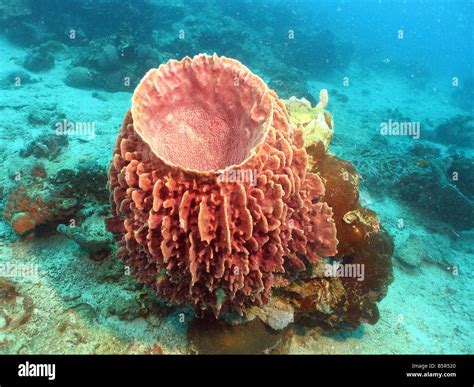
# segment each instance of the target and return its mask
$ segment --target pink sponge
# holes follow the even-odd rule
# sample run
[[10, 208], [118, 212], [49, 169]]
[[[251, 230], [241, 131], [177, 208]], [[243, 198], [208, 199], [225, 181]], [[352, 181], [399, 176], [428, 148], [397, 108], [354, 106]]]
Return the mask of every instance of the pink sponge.
[[307, 172], [307, 159], [301, 132], [290, 128], [287, 112], [275, 93], [269, 89], [262, 80], [237, 61], [223, 57], [200, 55], [180, 61], [171, 61], [147, 73], [133, 94], [131, 112], [127, 113], [117, 140], [109, 175], [113, 216], [107, 224], [122, 247], [123, 258], [142, 282], [153, 285], [160, 296], [175, 304], [192, 304], [198, 311], [212, 309], [217, 316], [221, 310], [244, 312], [247, 307], [266, 303], [275, 281], [275, 275], [288, 269], [301, 270], [306, 268], [301, 256], [314, 263], [321, 255], [332, 256], [336, 254], [337, 239], [331, 208], [320, 200], [324, 194], [324, 186], [319, 176]]

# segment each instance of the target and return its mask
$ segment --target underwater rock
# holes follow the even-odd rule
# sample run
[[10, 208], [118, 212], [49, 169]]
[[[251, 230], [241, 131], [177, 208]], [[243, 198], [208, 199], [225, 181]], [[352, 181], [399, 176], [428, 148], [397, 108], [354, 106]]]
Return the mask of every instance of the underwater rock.
[[34, 22], [34, 24], [24, 20], [19, 20], [14, 18], [9, 20], [6, 24], [5, 32], [7, 37], [12, 43], [20, 45], [26, 47], [32, 47], [37, 46], [52, 36], [52, 35], [44, 30], [44, 25], [39, 24]]
[[[42, 134], [28, 144], [25, 148], [20, 150], [19, 155], [24, 158], [28, 157], [32, 155], [36, 158], [45, 158], [49, 160], [53, 160], [57, 158], [61, 151], [61, 148], [68, 145], [68, 141], [67, 136], [58, 136], [54, 134]], [[41, 119], [36, 114], [32, 119]]]
[[17, 87], [28, 84], [33, 84], [38, 82], [41, 80], [31, 77], [31, 75], [24, 71], [12, 71], [7, 74], [1, 81], [1, 87]]
[[111, 71], [119, 66], [119, 57], [117, 49], [111, 44], [106, 44], [97, 58], [97, 67], [101, 70]]
[[106, 167], [94, 161], [88, 160], [79, 160], [79, 162], [76, 170], [66, 169], [59, 170], [52, 180], [55, 184], [60, 186], [62, 191], [66, 192], [70, 195], [75, 196], [78, 198], [87, 196], [88, 201], [89, 200], [93, 199], [100, 203], [107, 201], [109, 194], [107, 187], [107, 171]]
[[29, 113], [27, 118], [29, 123], [34, 126], [42, 126], [46, 125], [50, 123], [50, 114], [46, 113], [45, 111], [39, 110], [35, 110]]
[[449, 144], [464, 147], [472, 147], [474, 143], [474, 116], [470, 115], [457, 115], [445, 121], [436, 127], [434, 133], [430, 136], [435, 141], [445, 144]]
[[324, 261], [314, 267], [312, 272], [295, 280], [290, 284], [277, 290], [279, 297], [286, 300], [295, 308], [295, 320], [299, 325], [311, 327], [318, 326], [328, 330], [355, 329], [362, 323], [375, 324], [379, 318], [379, 312], [376, 305], [386, 294], [389, 285], [393, 280], [391, 258], [393, 251], [393, 243], [387, 233], [383, 231], [369, 233], [364, 241], [354, 253], [347, 255], [340, 261]]
[[474, 200], [474, 159], [463, 156], [458, 155], [454, 155], [450, 165], [447, 169], [447, 175], [451, 177], [452, 184], [456, 186], [462, 194], [469, 198]]
[[136, 75], [145, 73], [147, 69], [154, 66], [162, 61], [161, 53], [155, 48], [141, 42], [138, 44], [132, 45], [128, 42], [119, 43], [115, 40], [100, 38], [90, 42], [72, 62], [73, 68], [65, 81], [69, 86], [80, 88], [99, 88], [110, 92], [123, 91], [131, 91], [138, 83], [139, 79]]
[[106, 101], [108, 100], [106, 96], [104, 94], [96, 92], [93, 92], [91, 95], [92, 97], [97, 99], [101, 101]]
[[51, 54], [58, 55], [64, 54], [67, 50], [67, 47], [63, 44], [55, 40], [50, 40], [40, 45], [39, 49]]
[[[319, 177], [306, 171], [307, 161], [301, 130], [290, 130], [287, 112], [275, 94], [267, 88], [263, 81], [238, 62], [224, 57], [200, 55], [180, 61], [172, 61], [156, 70], [149, 71], [134, 94], [131, 113], [127, 114], [117, 141], [109, 176], [113, 217], [108, 223], [109, 229], [115, 233], [126, 263], [132, 267], [142, 282], [151, 284], [160, 296], [174, 303], [194, 305], [198, 314], [201, 310], [212, 309], [217, 316], [222, 311], [233, 310], [243, 313], [248, 306], [265, 304], [274, 283], [275, 274], [284, 272], [284, 265], [303, 271], [306, 266], [299, 254], [305, 255], [307, 263], [315, 262], [322, 256], [334, 256], [337, 243], [331, 209], [319, 198], [323, 195], [324, 187]], [[156, 132], [162, 125], [150, 125], [157, 111], [163, 111], [158, 117], [176, 126], [173, 136], [163, 136]], [[202, 98], [190, 92], [196, 76], [205, 85], [212, 85], [217, 80], [216, 87], [201, 87]], [[240, 136], [232, 135], [228, 122], [232, 123], [232, 128], [247, 128]], [[235, 84], [235, 74], [239, 74], [240, 88], [229, 88], [223, 85]], [[248, 173], [235, 182], [235, 171]], [[155, 90], [162, 83], [163, 95]], [[173, 77], [165, 77], [165, 71], [172, 71]], [[203, 154], [203, 146], [209, 151]]]
[[34, 49], [30, 51], [28, 55], [24, 58], [23, 66], [27, 69], [34, 72], [39, 72], [49, 70], [54, 67], [55, 63], [55, 59], [51, 54], [47, 52], [47, 50], [40, 47], [39, 49]]
[[271, 297], [268, 303], [262, 307], [255, 307], [248, 311], [247, 317], [250, 321], [254, 315], [275, 331], [279, 331], [284, 329], [294, 322], [294, 308], [284, 300], [280, 299], [277, 297]]
[[136, 48], [136, 60], [145, 67], [145, 69], [151, 68], [158, 63], [162, 63], [163, 59], [160, 51], [153, 47], [149, 45], [140, 44]]
[[188, 332], [188, 338], [192, 351], [198, 354], [254, 354], [275, 353], [281, 351], [289, 343], [291, 336], [291, 330], [274, 331], [258, 319], [254, 319], [242, 324], [230, 324], [223, 321], [211, 318], [209, 319], [194, 319], [192, 322]]
[[406, 241], [397, 249], [395, 254], [395, 258], [408, 268], [412, 270], [419, 270], [425, 253], [425, 249], [424, 245], [425, 241], [420, 237], [416, 235], [411, 233]]
[[76, 88], [81, 88], [86, 89], [95, 87], [95, 75], [89, 69], [82, 67], [73, 67], [68, 73], [64, 81], [66, 85]]
[[31, 297], [20, 293], [17, 284], [6, 278], [0, 277], [0, 332], [6, 332], [14, 330], [28, 322], [32, 315], [34, 306]]
[[21, 235], [33, 230], [39, 225], [63, 221], [76, 211], [77, 204], [77, 200], [65, 197], [60, 194], [43, 179], [36, 179], [30, 182], [23, 183], [9, 195], [3, 216], [6, 221], [10, 223], [15, 232]]
[[[82, 162], [76, 170], [61, 170], [54, 176], [46, 178], [47, 172], [37, 164], [37, 172], [31, 169], [29, 176], [24, 176], [19, 186], [12, 192], [8, 196], [7, 202], [4, 213], [4, 218], [18, 234], [23, 235], [41, 225], [57, 227], [59, 223], [71, 224], [71, 219], [76, 224], [85, 223], [86, 228], [78, 228], [77, 233], [70, 232], [71, 239], [75, 238], [87, 248], [90, 248], [99, 257], [94, 247], [100, 246], [109, 237], [101, 225], [97, 224], [97, 216], [101, 216], [105, 212], [103, 203], [107, 201], [108, 193], [106, 188], [107, 176], [105, 168], [95, 162]], [[91, 218], [88, 223], [85, 218]]]
[[424, 265], [429, 264], [436, 265], [444, 270], [450, 272], [449, 268], [453, 266], [452, 258], [444, 252], [447, 250], [437, 243], [436, 239], [429, 235], [418, 234], [410, 233], [409, 237], [397, 248], [394, 257], [407, 269], [413, 271], [419, 271]]
[[90, 217], [87, 217], [81, 225], [73, 225], [75, 226], [61, 224], [57, 226], [57, 231], [74, 241], [90, 254], [93, 258], [98, 259], [105, 256], [110, 250], [113, 239], [112, 235], [105, 228], [104, 217], [96, 214]]
[[336, 89], [331, 89], [330, 92], [331, 96], [332, 96], [338, 101], [343, 103], [347, 103], [349, 99], [349, 97]]
[[311, 279], [295, 282], [284, 288], [281, 291], [289, 301], [295, 308], [297, 312], [297, 318], [301, 320], [301, 316], [310, 315], [312, 316], [317, 313], [324, 315], [331, 315], [345, 294], [345, 291], [341, 281], [321, 278], [316, 279]]
[[[428, 168], [419, 168], [415, 171], [401, 176], [397, 188], [399, 197], [413, 207], [429, 213], [441, 220], [448, 223], [456, 230], [467, 230], [474, 227], [474, 198], [471, 194], [472, 188], [473, 163], [472, 159], [462, 158], [446, 159], [438, 158], [430, 160]], [[459, 171], [452, 169], [452, 163]]]
[[107, 315], [115, 315], [122, 320], [126, 320], [130, 321], [140, 317], [141, 310], [137, 300], [132, 297], [128, 294], [122, 296], [116, 297], [113, 303], [108, 306]]
[[396, 108], [387, 108], [385, 112], [383, 118], [385, 120], [391, 119], [391, 120], [399, 122], [412, 122], [413, 120], [408, 116], [401, 112], [398, 107]]
[[45, 168], [44, 164], [43, 164], [39, 162], [34, 162], [29, 169], [29, 174], [31, 177], [46, 178], [47, 176], [47, 172]]

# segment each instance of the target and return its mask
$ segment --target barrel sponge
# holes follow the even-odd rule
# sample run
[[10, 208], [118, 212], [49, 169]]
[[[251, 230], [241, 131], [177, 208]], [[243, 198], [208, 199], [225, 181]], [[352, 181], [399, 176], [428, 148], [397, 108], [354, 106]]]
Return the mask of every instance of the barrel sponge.
[[223, 310], [244, 313], [249, 306], [266, 304], [279, 275], [307, 269], [307, 265], [337, 253], [336, 231], [331, 208], [321, 199], [326, 191], [319, 175], [308, 172], [308, 156], [304, 149], [302, 132], [290, 126], [288, 113], [276, 94], [257, 76], [239, 62], [228, 58], [202, 54], [179, 61], [172, 60], [147, 73], [134, 92], [131, 109], [126, 115], [114, 149], [109, 174], [109, 183], [113, 216], [107, 220], [108, 227], [114, 234], [120, 248], [119, 253], [139, 279], [155, 288], [159, 296], [174, 304], [193, 306], [199, 314], [210, 309], [217, 315]]

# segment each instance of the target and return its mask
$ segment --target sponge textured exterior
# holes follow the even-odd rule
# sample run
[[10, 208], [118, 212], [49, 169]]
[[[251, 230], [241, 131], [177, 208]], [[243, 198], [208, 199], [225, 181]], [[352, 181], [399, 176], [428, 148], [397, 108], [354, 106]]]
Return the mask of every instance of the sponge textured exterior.
[[303, 145], [303, 134], [290, 126], [288, 113], [276, 94], [268, 88], [262, 80], [237, 61], [223, 57], [200, 55], [177, 62], [172, 61], [148, 72], [134, 93], [131, 111], [127, 113], [116, 142], [109, 177], [113, 215], [106, 223], [121, 247], [120, 254], [141, 281], [154, 287], [158, 295], [171, 303], [194, 306], [197, 311], [212, 309], [217, 316], [223, 310], [244, 313], [247, 307], [266, 304], [280, 273], [305, 270], [307, 265], [318, 261], [323, 256], [334, 256], [337, 252], [336, 230], [330, 206], [320, 200], [325, 194], [324, 184], [318, 175], [308, 172], [308, 157]]

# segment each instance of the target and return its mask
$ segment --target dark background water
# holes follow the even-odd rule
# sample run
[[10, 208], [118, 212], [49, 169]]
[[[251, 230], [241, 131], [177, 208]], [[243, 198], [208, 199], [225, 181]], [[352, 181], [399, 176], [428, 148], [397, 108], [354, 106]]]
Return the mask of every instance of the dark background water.
[[[325, 73], [322, 64], [326, 60], [334, 69], [343, 68], [354, 58], [362, 61], [385, 62], [407, 67], [407, 71], [425, 71], [446, 79], [456, 76], [464, 78], [472, 77], [473, 41], [473, 2], [469, 0], [349, 0], [300, 1], [296, 0], [250, 1], [246, 0], [186, 1], [179, 3], [168, 1], [136, 1], [39, 0], [26, 2], [34, 12], [28, 16], [11, 18], [3, 21], [3, 28], [11, 32], [12, 39], [26, 45], [34, 45], [38, 38], [38, 31], [67, 42], [67, 30], [74, 27], [83, 34], [84, 42], [105, 37], [121, 40], [149, 43], [159, 50], [168, 52], [167, 56], [195, 54], [199, 51], [214, 51], [248, 61], [248, 53], [262, 49], [273, 50], [275, 57], [317, 76]], [[196, 40], [192, 43], [169, 41], [169, 35], [175, 35], [181, 27], [188, 35], [185, 40]], [[24, 22], [32, 24], [37, 31], [20, 26]], [[288, 40], [289, 29], [294, 31], [294, 40]], [[404, 39], [397, 39], [398, 30], [403, 30]], [[319, 61], [313, 58], [329, 56]], [[25, 3], [18, 0], [19, 8]]]
[[[337, 32], [342, 38], [350, 40], [355, 46], [371, 50], [381, 59], [389, 58], [406, 62], [418, 61], [435, 73], [445, 77], [455, 73], [461, 76], [472, 76], [472, 66], [474, 49], [473, 42], [473, 2], [458, 0], [390, 0], [328, 1], [297, 1], [303, 12], [314, 13], [313, 20], [327, 26]], [[403, 30], [404, 36], [403, 40], [398, 39], [397, 34], [399, 30]]]

